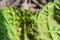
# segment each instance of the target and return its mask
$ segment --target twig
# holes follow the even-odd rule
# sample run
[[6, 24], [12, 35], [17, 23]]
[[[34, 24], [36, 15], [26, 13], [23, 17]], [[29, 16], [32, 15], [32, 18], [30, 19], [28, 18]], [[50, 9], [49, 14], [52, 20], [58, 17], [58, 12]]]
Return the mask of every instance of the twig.
[[44, 6], [40, 4], [35, 0], [31, 0], [39, 6], [42, 7]]

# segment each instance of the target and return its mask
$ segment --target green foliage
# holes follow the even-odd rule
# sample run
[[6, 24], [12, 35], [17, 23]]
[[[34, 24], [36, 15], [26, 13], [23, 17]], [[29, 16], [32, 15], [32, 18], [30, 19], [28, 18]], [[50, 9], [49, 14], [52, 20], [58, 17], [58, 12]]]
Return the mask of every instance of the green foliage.
[[37, 16], [30, 11], [25, 9], [21, 9], [20, 12], [20, 22], [21, 20], [20, 25], [21, 30], [22, 28], [21, 36], [21, 40], [36, 40], [38, 39], [34, 37], [38, 36], [35, 34], [37, 34], [37, 30], [36, 30], [38, 25], [37, 25], [36, 21], [38, 20], [36, 20]]
[[55, 7], [54, 9], [54, 4], [50, 2], [51, 3], [49, 3], [46, 5], [44, 7], [41, 11], [39, 11], [38, 19], [40, 24], [40, 30], [41, 28], [40, 32], [41, 30], [41, 36], [44, 36], [40, 38], [43, 38], [41, 39], [48, 40], [59, 40], [59, 36], [60, 37], [57, 33], [58, 32], [60, 32], [59, 29], [60, 29], [59, 26], [58, 22], [54, 19], [55, 15], [54, 11]]
[[7, 7], [0, 10], [0, 40], [60, 40], [60, 0], [55, 0], [52, 4], [52, 2], [47, 3], [42, 9], [37, 12], [39, 13], [34, 14], [34, 13], [28, 10], [24, 9], [20, 9], [18, 10], [13, 7], [11, 7], [7, 8]]
[[18, 34], [16, 27], [19, 28], [16, 26], [19, 26], [18, 22], [19, 24], [18, 19], [19, 21], [18, 13], [16, 9], [12, 7], [8, 8], [4, 8], [0, 10], [0, 33], [1, 37], [0, 35], [0, 40], [17, 40], [17, 36]]

